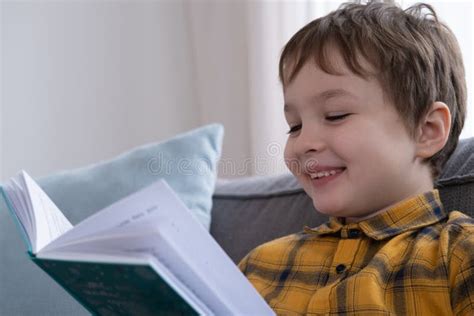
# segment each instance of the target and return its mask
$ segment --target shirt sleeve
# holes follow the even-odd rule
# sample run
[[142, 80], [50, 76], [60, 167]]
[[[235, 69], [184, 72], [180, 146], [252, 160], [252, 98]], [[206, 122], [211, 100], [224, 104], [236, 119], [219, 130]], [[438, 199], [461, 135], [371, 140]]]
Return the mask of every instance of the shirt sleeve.
[[466, 238], [459, 242], [452, 254], [450, 273], [454, 273], [453, 282], [451, 290], [451, 299], [454, 315], [474, 315], [474, 238], [474, 234], [470, 233]]

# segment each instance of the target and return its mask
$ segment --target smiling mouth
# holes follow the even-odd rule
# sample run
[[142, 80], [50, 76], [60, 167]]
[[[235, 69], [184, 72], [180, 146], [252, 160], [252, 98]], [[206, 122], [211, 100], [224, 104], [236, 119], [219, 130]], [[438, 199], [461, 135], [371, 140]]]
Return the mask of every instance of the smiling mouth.
[[[346, 168], [339, 168], [337, 169], [330, 170], [328, 171], [324, 171], [324, 174], [319, 176], [314, 174], [313, 173], [314, 178], [310, 177], [311, 184], [315, 190], [321, 190], [325, 188], [327, 186], [329, 186], [341, 176], [346, 170]], [[325, 174], [330, 173], [327, 175]], [[333, 171], [335, 172], [330, 172]]]
[[312, 173], [309, 174], [310, 178], [313, 180], [323, 179], [327, 177], [331, 177], [338, 174], [342, 173], [346, 168], [344, 167], [340, 168], [335, 168], [331, 170], [327, 170], [318, 172]]

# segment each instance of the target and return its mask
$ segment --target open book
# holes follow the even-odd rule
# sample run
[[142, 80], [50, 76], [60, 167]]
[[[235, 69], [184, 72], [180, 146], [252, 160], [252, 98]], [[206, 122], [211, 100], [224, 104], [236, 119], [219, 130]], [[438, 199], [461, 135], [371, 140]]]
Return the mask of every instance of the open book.
[[25, 240], [30, 258], [92, 313], [98, 315], [127, 314], [141, 315], [174, 314], [190, 315], [194, 314], [209, 315], [275, 315], [271, 309], [208, 232], [194, 217], [165, 181], [161, 180], [103, 209], [74, 227], [40, 187], [26, 172], [22, 171], [19, 175], [9, 180], [2, 188], [2, 193], [13, 216]]

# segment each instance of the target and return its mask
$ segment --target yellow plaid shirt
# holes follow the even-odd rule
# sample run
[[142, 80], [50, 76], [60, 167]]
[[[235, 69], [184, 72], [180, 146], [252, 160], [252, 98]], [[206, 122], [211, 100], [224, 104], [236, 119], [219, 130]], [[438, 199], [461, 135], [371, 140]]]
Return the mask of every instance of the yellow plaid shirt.
[[240, 262], [239, 267], [271, 307], [280, 315], [451, 315], [474, 315], [474, 219], [457, 211], [445, 213], [437, 189], [399, 202], [383, 213], [361, 222], [344, 225], [337, 218], [331, 218], [329, 222], [313, 229], [307, 228], [302, 232], [274, 240], [258, 247], [252, 251]]

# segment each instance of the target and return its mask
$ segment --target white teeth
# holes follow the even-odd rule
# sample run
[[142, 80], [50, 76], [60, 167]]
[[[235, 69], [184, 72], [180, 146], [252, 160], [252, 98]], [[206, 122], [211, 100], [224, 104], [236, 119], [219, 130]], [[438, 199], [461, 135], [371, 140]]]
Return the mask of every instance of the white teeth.
[[328, 171], [324, 171], [312, 174], [310, 174], [310, 177], [313, 179], [320, 178], [336, 174], [337, 172], [335, 170], [332, 170]]

